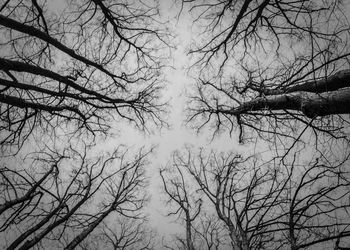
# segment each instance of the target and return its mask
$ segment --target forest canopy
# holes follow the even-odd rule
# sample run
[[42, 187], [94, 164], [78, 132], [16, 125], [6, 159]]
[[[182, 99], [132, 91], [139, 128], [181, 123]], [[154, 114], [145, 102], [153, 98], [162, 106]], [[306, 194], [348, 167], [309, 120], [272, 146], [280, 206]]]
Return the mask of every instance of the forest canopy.
[[[350, 63], [350, 3], [339, 0], [241, 0], [120, 0], [60, 0], [2, 0], [0, 7], [0, 248], [9, 249], [209, 249], [348, 249], [350, 245], [350, 172], [349, 167]], [[200, 146], [194, 138], [205, 138]], [[156, 213], [160, 221], [153, 221]]]

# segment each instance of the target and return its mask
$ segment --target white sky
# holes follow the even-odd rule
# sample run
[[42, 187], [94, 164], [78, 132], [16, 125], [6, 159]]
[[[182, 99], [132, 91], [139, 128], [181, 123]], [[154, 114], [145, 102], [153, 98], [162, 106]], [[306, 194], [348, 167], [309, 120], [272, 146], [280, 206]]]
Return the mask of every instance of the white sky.
[[[192, 30], [190, 18], [185, 11], [178, 20], [177, 22], [175, 18], [179, 10], [173, 6], [173, 0], [160, 0], [161, 6], [161, 14], [164, 22], [169, 20], [169, 28], [175, 31], [177, 47], [172, 53], [173, 69], [168, 68], [165, 72], [166, 86], [164, 93], [164, 99], [170, 99], [169, 116], [168, 122], [172, 127], [169, 129], [164, 129], [160, 132], [150, 135], [145, 135], [138, 131], [128, 126], [120, 128], [121, 133], [116, 137], [109, 140], [104, 144], [106, 148], [112, 149], [121, 143], [134, 148], [144, 146], [149, 147], [153, 145], [157, 145], [157, 149], [151, 160], [150, 158], [151, 163], [148, 169], [148, 174], [150, 177], [150, 183], [149, 192], [151, 196], [151, 200], [147, 210], [150, 215], [150, 222], [152, 226], [156, 228], [161, 237], [163, 236], [178, 232], [179, 227], [171, 222], [174, 218], [166, 218], [165, 215], [167, 211], [164, 201], [165, 196], [162, 190], [161, 181], [158, 173], [160, 167], [165, 166], [171, 159], [171, 155], [174, 150], [182, 150], [186, 144], [192, 145], [196, 148], [204, 147], [208, 150], [213, 149], [217, 151], [230, 151], [235, 150], [239, 153], [252, 150], [252, 145], [238, 145], [236, 135], [231, 138], [225, 133], [217, 137], [212, 141], [212, 131], [205, 130], [199, 134], [188, 128], [184, 124], [184, 112], [186, 101], [186, 91], [193, 86], [195, 80], [190, 78], [186, 72], [186, 68], [189, 64], [189, 58], [186, 54], [186, 50], [194, 37]], [[62, 1], [48, 0], [48, 2], [52, 8], [62, 8]]]
[[183, 13], [177, 22], [175, 18], [178, 13], [178, 9], [174, 8], [170, 0], [163, 0], [161, 3], [161, 14], [164, 19], [169, 19], [171, 27], [177, 35], [176, 41], [178, 42], [177, 48], [173, 53], [173, 62], [174, 69], [169, 69], [165, 72], [166, 84], [166, 89], [164, 93], [166, 99], [170, 99], [169, 117], [168, 121], [172, 128], [163, 130], [159, 133], [152, 135], [143, 135], [139, 132], [131, 128], [123, 128], [120, 137], [116, 138], [115, 143], [122, 142], [128, 145], [144, 145], [149, 146], [154, 145], [158, 145], [155, 155], [148, 170], [151, 177], [150, 182], [150, 193], [152, 198], [148, 208], [150, 215], [150, 224], [155, 227], [160, 235], [167, 235], [175, 233], [179, 230], [179, 226], [175, 224], [169, 224], [175, 218], [166, 218], [165, 215], [167, 210], [164, 203], [165, 196], [162, 192], [162, 186], [158, 171], [161, 166], [165, 166], [171, 159], [171, 153], [175, 150], [183, 150], [185, 145], [189, 144], [197, 148], [203, 147], [220, 151], [224, 151], [233, 150], [242, 151], [245, 147], [238, 145], [234, 134], [231, 139], [227, 134], [217, 137], [212, 142], [212, 132], [204, 131], [199, 134], [185, 126], [184, 122], [185, 116], [184, 111], [186, 103], [185, 91], [194, 86], [194, 80], [189, 77], [186, 72], [186, 66], [189, 65], [189, 58], [186, 54], [186, 50], [192, 39], [194, 39], [190, 20], [187, 12]]
[[[150, 223], [158, 232], [160, 236], [167, 235], [178, 232], [179, 226], [175, 224], [168, 224], [175, 218], [165, 218], [166, 210], [160, 177], [158, 173], [160, 167], [165, 166], [171, 159], [171, 154], [176, 150], [184, 149], [184, 146], [189, 144], [196, 148], [204, 147], [208, 150], [213, 149], [217, 151], [227, 151], [237, 149], [238, 154], [247, 148], [237, 144], [237, 139], [234, 134], [231, 139], [227, 133], [212, 140], [212, 131], [205, 130], [198, 134], [184, 125], [184, 111], [186, 103], [186, 91], [192, 87], [195, 81], [188, 76], [186, 72], [186, 68], [189, 64], [189, 58], [185, 53], [193, 38], [192, 25], [188, 13], [183, 12], [180, 18], [176, 21], [179, 9], [174, 7], [173, 0], [160, 0], [161, 8], [161, 14], [163, 21], [170, 21], [168, 23], [170, 30], [175, 32], [177, 47], [172, 53], [173, 68], [168, 68], [165, 72], [166, 86], [163, 98], [170, 101], [169, 114], [169, 118], [167, 121], [171, 127], [170, 129], [164, 129], [160, 132], [156, 132], [150, 135], [146, 135], [128, 126], [117, 128], [121, 132], [115, 138], [107, 140], [103, 145], [103, 150], [112, 150], [120, 144], [124, 144], [135, 149], [144, 146], [149, 147], [153, 145], [157, 145], [157, 149], [151, 160], [150, 158], [151, 163], [148, 169], [148, 174], [150, 177], [150, 184], [149, 191], [151, 196], [151, 200], [147, 210], [150, 216]], [[65, 8], [64, 0], [47, 0], [50, 10], [59, 12]]]

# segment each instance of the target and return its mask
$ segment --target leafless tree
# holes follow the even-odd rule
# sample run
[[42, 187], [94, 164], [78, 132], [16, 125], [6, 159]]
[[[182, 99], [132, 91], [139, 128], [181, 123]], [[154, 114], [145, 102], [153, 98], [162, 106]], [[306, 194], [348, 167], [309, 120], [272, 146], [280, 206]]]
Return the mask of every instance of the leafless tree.
[[143, 220], [142, 209], [147, 200], [146, 189], [147, 182], [144, 172], [144, 166], [150, 151], [140, 150], [138, 154], [130, 157], [125, 149], [121, 147], [108, 156], [91, 157], [92, 151], [86, 148], [79, 152], [71, 147], [61, 154], [54, 152], [44, 155], [40, 153], [36, 155], [31, 168], [13, 170], [7, 166], [2, 166], [1, 173], [1, 217], [1, 236], [4, 240], [4, 249], [28, 249], [35, 246], [39, 249], [57, 248], [73, 249], [81, 243], [109, 216], [116, 213], [122, 216]]
[[[350, 111], [349, 33], [350, 26], [348, 20], [349, 6], [348, 2], [335, 0], [323, 1], [283, 1], [275, 0], [213, 1], [197, 0], [189, 1], [183, 0], [183, 10], [188, 6], [199, 27], [203, 27], [201, 35], [194, 43], [189, 53], [195, 55], [194, 69], [199, 68], [197, 89], [190, 102], [188, 119], [197, 130], [208, 124], [214, 125], [216, 133], [222, 129], [235, 130], [239, 131], [239, 140], [243, 142], [257, 135], [275, 143], [282, 137], [284, 141], [291, 137], [293, 142], [301, 139], [301, 135], [325, 135], [327, 142], [331, 138], [348, 138], [347, 129], [349, 125], [347, 115]], [[321, 143], [316, 138], [314, 144]]]
[[209, 200], [219, 219], [224, 222], [229, 233], [233, 249], [306, 249], [310, 247], [329, 249], [337, 239], [345, 238], [350, 236], [349, 219], [350, 206], [348, 200], [350, 189], [349, 172], [342, 162], [335, 165], [329, 165], [325, 159], [317, 158], [307, 164], [297, 163], [296, 159], [292, 165], [272, 164], [258, 164], [256, 157], [245, 159], [235, 154], [221, 155], [215, 153], [207, 154], [202, 151], [196, 156], [189, 150], [186, 154], [174, 156], [174, 165], [192, 176], [196, 182], [198, 189], [202, 191]]
[[[335, 0], [323, 1], [298, 1], [260, 0], [228, 1], [183, 0], [182, 11], [189, 8], [200, 31], [189, 52], [194, 56], [193, 71], [198, 80], [196, 89], [190, 96], [188, 122], [198, 130], [207, 125], [214, 129], [214, 135], [224, 129], [237, 132], [240, 141], [263, 139], [269, 147], [275, 149], [269, 153], [282, 157], [282, 161], [274, 158], [272, 166], [261, 168], [248, 167], [238, 161], [229, 169], [230, 161], [223, 157], [201, 155], [191, 163], [187, 157], [179, 157], [178, 164], [190, 169], [200, 188], [210, 197], [213, 204], [220, 204], [218, 215], [228, 213], [233, 216], [220, 216], [237, 227], [238, 247], [245, 248], [260, 247], [273, 241], [273, 249], [287, 247], [294, 249], [317, 247], [327, 244], [332, 248], [336, 240], [348, 236], [348, 203], [344, 201], [348, 195], [348, 184], [349, 132], [350, 95], [349, 80], [349, 6], [348, 2]], [[217, 199], [216, 192], [224, 195]]]
[[178, 167], [174, 168], [164, 168], [160, 170], [160, 174], [162, 181], [164, 190], [167, 196], [166, 204], [170, 208], [171, 212], [169, 212], [168, 216], [177, 216], [177, 219], [185, 224], [185, 239], [183, 239], [179, 236], [177, 239], [177, 243], [180, 243], [179, 249], [195, 250], [193, 227], [194, 221], [197, 218], [201, 211], [202, 205], [202, 199], [196, 195], [193, 191], [193, 189], [186, 179], [183, 173], [183, 170]]
[[218, 250], [227, 248], [230, 245], [228, 244], [229, 240], [225, 227], [220, 219], [215, 215], [211, 215], [203, 213], [198, 219], [196, 224], [192, 227], [197, 237], [196, 242], [198, 246], [198, 249]]
[[[331, 248], [335, 240], [339, 242], [341, 238], [347, 243], [350, 235], [350, 227], [349, 215], [350, 206], [347, 200], [349, 196], [349, 171], [346, 165], [340, 163], [333, 165], [321, 158], [317, 158], [307, 165], [296, 164], [291, 166], [286, 166], [283, 175], [288, 188], [285, 188], [282, 192], [282, 200], [287, 200], [286, 204], [281, 203], [281, 209], [287, 212], [281, 221], [281, 225], [274, 229], [284, 233], [286, 240], [291, 249], [306, 249], [314, 246], [327, 249]], [[282, 244], [279, 248], [284, 248]]]
[[112, 121], [125, 120], [145, 131], [152, 124], [159, 126], [165, 125], [161, 115], [164, 110], [164, 103], [159, 102], [161, 73], [165, 57], [162, 49], [168, 47], [168, 36], [161, 28], [158, 18], [159, 12], [156, 3], [145, 4], [141, 1], [106, 1], [94, 0], [53, 2], [54, 7], [43, 1], [33, 0], [29, 1], [14, 0], [16, 1], [3, 1], [0, 6], [0, 33], [2, 38], [0, 48], [0, 96], [1, 108], [0, 115], [1, 145], [15, 145], [20, 147], [27, 138], [37, 129], [52, 135], [89, 135], [108, 134]]
[[[261, 174], [258, 169], [255, 169], [254, 176], [249, 176], [253, 173], [245, 165], [246, 160], [237, 155], [222, 156], [222, 157], [213, 154], [208, 157], [201, 153], [198, 159], [194, 158], [189, 150], [187, 157], [176, 156], [174, 163], [177, 167], [181, 167], [187, 169], [189, 174], [193, 176], [199, 187], [209, 199], [215, 209], [219, 219], [223, 221], [228, 229], [233, 249], [255, 249], [254, 240], [250, 238], [247, 229], [249, 224], [254, 218], [247, 220], [247, 226], [245, 219], [251, 209], [250, 206], [255, 207], [259, 210], [265, 209], [262, 198], [255, 190], [260, 190], [262, 185], [269, 180], [267, 174]], [[263, 238], [258, 240], [256, 249], [263, 247], [265, 241], [269, 241], [269, 238]], [[264, 229], [263, 224], [256, 227], [259, 231]], [[266, 200], [267, 205], [272, 201]], [[266, 213], [266, 217], [270, 213]]]
[[155, 232], [150, 228], [147, 219], [137, 219], [128, 217], [114, 216], [108, 220], [104, 221], [83, 241], [75, 249], [89, 250], [106, 249], [116, 250], [121, 249], [129, 250], [128, 249], [141, 249], [145, 250], [150, 249], [155, 249], [155, 245], [157, 244], [157, 236]]
[[141, 250], [154, 249], [156, 236], [152, 230], [147, 228], [146, 220], [138, 220], [127, 218], [120, 218], [111, 222], [110, 225], [105, 224], [102, 228], [101, 236], [107, 244], [107, 246], [111, 246], [111, 249], [117, 250], [120, 249], [139, 249]]
[[[32, 162], [25, 161], [16, 166], [8, 162], [1, 166], [1, 238], [5, 239], [4, 247], [11, 249], [28, 249], [33, 247], [44, 249], [55, 247], [69, 249], [83, 246], [88, 238], [112, 213], [136, 221], [145, 219], [142, 210], [147, 199], [145, 187], [147, 183], [143, 169], [149, 152], [142, 149], [133, 159], [127, 159], [127, 152], [120, 146], [109, 156], [91, 157], [90, 146], [112, 134], [119, 121], [125, 121], [144, 131], [165, 125], [164, 114], [166, 103], [160, 101], [162, 85], [162, 71], [169, 52], [169, 34], [160, 22], [158, 5], [157, 1], [113, 1], [109, 0], [57, 1], [19, 0], [9, 1], [0, 2], [0, 150], [14, 149], [17, 154], [25, 142], [29, 146], [34, 140], [41, 142], [39, 149], [48, 146], [56, 149], [47, 153], [34, 153], [38, 157]], [[64, 150], [67, 140], [74, 146]], [[27, 154], [28, 148], [20, 153]], [[16, 156], [10, 159], [17, 162]], [[79, 146], [83, 141], [86, 146]]]

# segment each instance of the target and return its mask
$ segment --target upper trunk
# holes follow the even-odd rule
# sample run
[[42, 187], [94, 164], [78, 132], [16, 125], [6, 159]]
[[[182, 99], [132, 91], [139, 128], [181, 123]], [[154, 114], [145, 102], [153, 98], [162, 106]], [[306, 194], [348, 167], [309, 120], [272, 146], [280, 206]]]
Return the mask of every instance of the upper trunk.
[[85, 229], [68, 244], [65, 248], [65, 250], [71, 250], [76, 248], [78, 244], [82, 242], [100, 223], [114, 210], [112, 205], [108, 210], [104, 212], [91, 224]]
[[342, 70], [334, 74], [324, 78], [315, 80], [310, 80], [302, 83], [284, 87], [276, 89], [265, 89], [261, 90], [257, 89], [256, 90], [261, 92], [266, 95], [273, 95], [289, 93], [300, 91], [316, 93], [320, 93], [337, 90], [343, 88], [350, 87], [350, 70]]
[[188, 209], [186, 212], [186, 241], [188, 250], [195, 250], [193, 243], [192, 234], [191, 228], [192, 228], [190, 215], [189, 214]]
[[324, 116], [338, 114], [350, 114], [350, 87], [334, 91], [321, 93], [319, 94], [307, 92], [302, 92], [302, 91], [278, 95], [274, 95], [265, 97], [259, 97], [251, 101], [246, 102], [237, 107], [227, 110], [218, 110], [219, 112], [234, 115], [246, 114], [252, 111], [258, 111], [267, 109], [270, 110], [295, 110], [300, 111], [308, 117], [313, 118], [319, 116]]

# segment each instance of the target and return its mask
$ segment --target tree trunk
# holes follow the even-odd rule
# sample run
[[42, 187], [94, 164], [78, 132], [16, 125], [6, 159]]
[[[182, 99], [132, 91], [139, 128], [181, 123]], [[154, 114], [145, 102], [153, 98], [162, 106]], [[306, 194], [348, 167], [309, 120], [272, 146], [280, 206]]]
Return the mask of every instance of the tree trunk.
[[55, 221], [51, 224], [47, 226], [44, 230], [39, 233], [33, 238], [32, 239], [25, 242], [19, 249], [20, 250], [26, 250], [31, 248], [36, 244], [42, 240], [45, 236], [55, 228], [69, 219], [89, 198], [90, 191], [91, 187], [91, 183], [90, 181], [89, 185], [86, 190], [84, 195], [80, 201], [71, 209], [70, 209], [68, 213], [59, 219]]
[[69, 243], [65, 248], [65, 250], [72, 250], [88, 236], [103, 220], [104, 219], [114, 210], [113, 207], [115, 206], [111, 206], [108, 210], [101, 214], [89, 227], [84, 230]]
[[34, 226], [28, 229], [15, 240], [7, 249], [8, 250], [13, 250], [17, 248], [23, 241], [42, 227], [64, 206], [66, 205], [63, 203], [61, 203], [43, 219], [37, 224]]
[[192, 235], [191, 230], [191, 223], [189, 218], [187, 218], [186, 221], [186, 236], [187, 246], [188, 250], [195, 250], [193, 243]]
[[307, 81], [302, 83], [276, 89], [265, 89], [261, 90], [257, 89], [255, 90], [262, 93], [265, 95], [276, 95], [295, 92], [301, 91], [303, 92], [322, 93], [326, 92], [333, 91], [343, 88], [350, 87], [350, 69], [346, 70], [342, 70], [328, 77], [320, 79]]
[[218, 112], [234, 115], [246, 114], [253, 111], [272, 110], [293, 110], [300, 111], [309, 118], [313, 118], [319, 116], [324, 116], [338, 114], [350, 114], [350, 87], [334, 91], [321, 93], [319, 94], [307, 92], [295, 92], [287, 94], [267, 96], [257, 98], [251, 101], [246, 102], [239, 106], [228, 110], [218, 110]]

